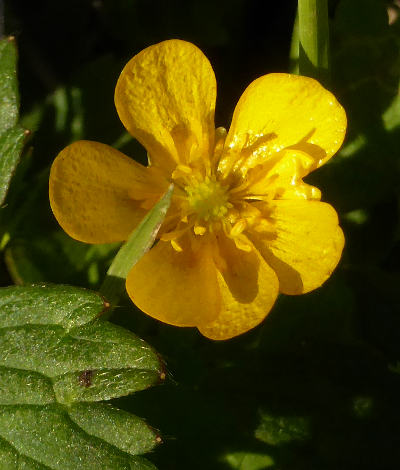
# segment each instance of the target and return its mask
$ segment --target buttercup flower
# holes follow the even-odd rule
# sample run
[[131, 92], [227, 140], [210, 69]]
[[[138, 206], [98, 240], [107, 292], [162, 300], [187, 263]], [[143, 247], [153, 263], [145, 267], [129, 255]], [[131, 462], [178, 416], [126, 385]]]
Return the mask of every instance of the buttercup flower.
[[95, 142], [79, 141], [62, 150], [52, 165], [50, 180], [50, 199], [52, 209], [59, 223], [70, 236], [87, 243], [105, 243], [126, 240], [137, 224], [173, 182], [175, 187], [170, 208], [158, 236], [158, 243], [131, 269], [126, 282], [127, 291], [133, 302], [148, 315], [172, 325], [197, 327], [205, 337], [219, 340], [234, 337], [254, 327], [262, 321], [271, 309], [279, 292], [291, 295], [303, 294], [317, 288], [329, 277], [339, 261], [344, 243], [336, 212], [331, 206], [320, 201], [320, 190], [304, 183], [302, 179], [333, 156], [343, 142], [346, 126], [345, 112], [333, 95], [313, 79], [287, 74], [270, 74], [258, 78], [245, 90], [236, 107], [229, 132], [214, 126], [216, 91], [215, 75], [208, 60], [195, 45], [181, 40], [169, 40], [147, 48], [131, 59], [122, 71], [116, 87], [115, 102], [120, 119], [130, 134], [143, 144], [149, 154], [149, 167], [144, 167], [111, 147]]

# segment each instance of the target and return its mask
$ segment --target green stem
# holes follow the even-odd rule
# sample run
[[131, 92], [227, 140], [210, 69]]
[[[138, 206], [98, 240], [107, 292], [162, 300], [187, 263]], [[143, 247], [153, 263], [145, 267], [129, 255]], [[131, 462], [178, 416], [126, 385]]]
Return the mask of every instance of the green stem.
[[130, 270], [136, 263], [152, 246], [170, 205], [174, 185], [170, 185], [169, 189], [159, 201], [144, 218], [136, 229], [132, 233], [127, 241], [120, 249], [114, 259], [108, 271], [105, 279], [100, 289], [100, 293], [110, 302], [111, 307], [107, 314], [108, 317], [118, 302], [121, 295], [125, 289], [125, 280]]
[[299, 32], [299, 73], [316, 79], [326, 85], [329, 83], [329, 34], [328, 5], [327, 0], [298, 0]]

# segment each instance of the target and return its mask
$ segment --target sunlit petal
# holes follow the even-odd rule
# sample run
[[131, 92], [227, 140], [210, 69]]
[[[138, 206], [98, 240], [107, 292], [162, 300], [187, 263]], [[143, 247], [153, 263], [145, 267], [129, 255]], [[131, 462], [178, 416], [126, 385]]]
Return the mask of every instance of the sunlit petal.
[[310, 169], [313, 165], [313, 159], [307, 154], [298, 150], [286, 149], [275, 155], [266, 162], [250, 169], [245, 175], [245, 179], [248, 183], [248, 193], [255, 195], [269, 194], [273, 199], [308, 199], [319, 200], [321, 196], [320, 192], [317, 188], [303, 182], [303, 178], [307, 175]]
[[181, 40], [169, 40], [146, 48], [130, 60], [123, 70], [118, 81], [115, 93], [115, 104], [121, 120], [128, 131], [146, 147], [152, 164], [170, 171], [179, 163], [187, 164], [208, 157], [213, 150], [214, 134], [214, 115], [216, 95], [216, 83], [213, 70], [208, 60], [200, 50], [192, 44]]
[[132, 300], [139, 308], [152, 317], [169, 324], [180, 326], [194, 326], [203, 321], [212, 321], [216, 316], [220, 307], [220, 299], [215, 266], [212, 259], [211, 252], [207, 244], [203, 244], [195, 251], [190, 247], [190, 243], [186, 241], [184, 248], [180, 253], [172, 247], [170, 242], [160, 241], [134, 266], [127, 277], [126, 286], [128, 294]]
[[218, 270], [218, 282], [221, 295], [221, 311], [217, 318], [211, 322], [204, 321], [198, 327], [201, 333], [206, 337], [217, 340], [228, 339], [241, 334], [253, 328], [261, 322], [269, 312], [275, 302], [278, 292], [278, 281], [274, 272], [256, 250], [249, 252], [238, 250], [233, 241], [226, 238], [220, 238], [218, 245], [218, 255], [215, 260]]
[[96, 142], [78, 141], [63, 149], [53, 163], [50, 174], [49, 189], [50, 203], [54, 214], [62, 228], [73, 238], [88, 243], [107, 243], [126, 240], [131, 232], [150, 208], [165, 191], [168, 183], [152, 170], [144, 167], [113, 148]]
[[321, 166], [338, 150], [344, 139], [346, 128], [346, 116], [344, 110], [333, 95], [312, 78], [286, 74], [270, 74], [261, 77], [251, 83], [241, 97], [236, 107], [226, 142], [224, 155], [220, 163], [220, 171], [226, 173], [239, 162], [244, 170], [263, 162], [275, 153], [287, 147], [291, 147], [308, 153], [315, 161], [314, 168]]
[[293, 295], [306, 293], [322, 285], [334, 270], [340, 259], [344, 244], [344, 238], [342, 230], [338, 225], [337, 215], [333, 207], [328, 204], [316, 201], [304, 201], [300, 200], [286, 201], [274, 201], [269, 217], [273, 223], [274, 231], [270, 233], [257, 234], [253, 233], [250, 236], [253, 242], [268, 263], [278, 275], [281, 293]]

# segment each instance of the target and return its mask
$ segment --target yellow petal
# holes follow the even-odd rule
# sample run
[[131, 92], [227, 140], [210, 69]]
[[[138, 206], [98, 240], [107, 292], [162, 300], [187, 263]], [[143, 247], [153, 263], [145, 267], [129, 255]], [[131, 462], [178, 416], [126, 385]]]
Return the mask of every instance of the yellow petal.
[[216, 95], [216, 84], [213, 70], [208, 60], [200, 50], [192, 44], [181, 40], [169, 40], [146, 48], [130, 60], [123, 70], [119, 78], [115, 92], [115, 104], [121, 120], [128, 131], [146, 147], [152, 164], [163, 168], [169, 172], [179, 163], [185, 164], [205, 157], [209, 158], [214, 139], [214, 115]]
[[193, 251], [188, 243], [184, 244], [183, 251], [177, 251], [172, 247], [170, 242], [159, 241], [131, 270], [126, 281], [126, 286], [128, 294], [132, 300], [141, 310], [154, 318], [169, 324], [179, 326], [194, 326], [203, 321], [212, 321], [219, 311], [220, 301], [216, 276], [216, 270], [207, 244], [201, 244], [197, 250]]
[[216, 319], [209, 323], [198, 324], [198, 328], [203, 335], [211, 339], [218, 340], [228, 339], [241, 334], [253, 328], [261, 322], [269, 312], [277, 297], [279, 284], [276, 275], [257, 251], [246, 252], [237, 249], [233, 241], [225, 238], [219, 242], [219, 255], [224, 262], [216, 259], [216, 263], [218, 267], [218, 280], [222, 304], [220, 313]]
[[274, 269], [278, 276], [280, 284], [280, 292], [291, 295], [302, 294], [321, 286], [334, 270], [340, 259], [344, 244], [344, 238], [342, 230], [338, 225], [338, 217], [333, 207], [328, 204], [316, 201], [305, 201], [299, 200], [287, 201], [274, 201], [269, 218], [272, 222], [276, 232], [275, 234], [251, 234], [250, 236], [253, 242], [270, 266]]
[[88, 141], [78, 141], [62, 150], [53, 163], [50, 174], [49, 189], [50, 202], [54, 215], [61, 226], [72, 238], [89, 243], [107, 243], [126, 240], [133, 229], [148, 211], [142, 207], [155, 202], [164, 192], [168, 184], [155, 174], [118, 151], [106, 145]]
[[250, 168], [264, 161], [273, 154], [287, 147], [294, 147], [311, 155], [315, 160], [315, 167], [321, 166], [339, 149], [345, 136], [346, 126], [346, 116], [344, 110], [333, 95], [312, 78], [287, 74], [270, 74], [261, 77], [251, 83], [240, 98], [235, 110], [225, 146], [225, 154], [220, 163], [220, 172], [228, 173], [230, 167], [238, 163], [245, 168]]

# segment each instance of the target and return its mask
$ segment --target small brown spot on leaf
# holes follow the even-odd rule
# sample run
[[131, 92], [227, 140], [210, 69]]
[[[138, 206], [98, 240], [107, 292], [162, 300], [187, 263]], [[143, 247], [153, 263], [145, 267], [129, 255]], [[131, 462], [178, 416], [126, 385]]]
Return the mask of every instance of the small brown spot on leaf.
[[83, 387], [89, 388], [92, 384], [93, 374], [93, 370], [84, 370], [79, 376], [79, 384]]

